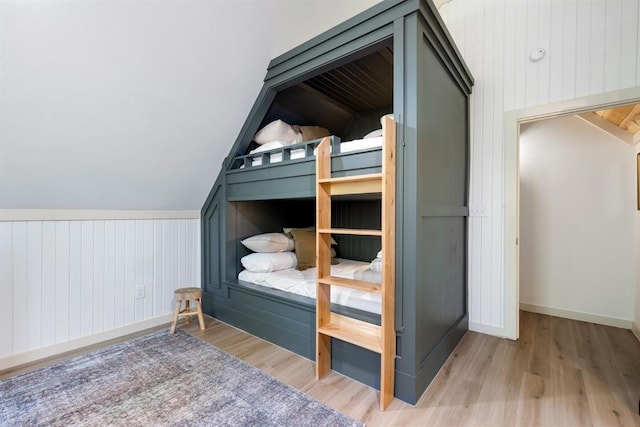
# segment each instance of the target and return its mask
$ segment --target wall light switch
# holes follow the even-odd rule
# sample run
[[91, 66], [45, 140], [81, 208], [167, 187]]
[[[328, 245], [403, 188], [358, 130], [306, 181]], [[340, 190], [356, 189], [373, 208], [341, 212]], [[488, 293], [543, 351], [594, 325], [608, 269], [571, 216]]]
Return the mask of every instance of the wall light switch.
[[482, 206], [469, 206], [469, 217], [486, 217], [487, 215], [486, 209]]
[[141, 299], [145, 297], [145, 288], [142, 286], [140, 286], [135, 288], [135, 298], [137, 299]]

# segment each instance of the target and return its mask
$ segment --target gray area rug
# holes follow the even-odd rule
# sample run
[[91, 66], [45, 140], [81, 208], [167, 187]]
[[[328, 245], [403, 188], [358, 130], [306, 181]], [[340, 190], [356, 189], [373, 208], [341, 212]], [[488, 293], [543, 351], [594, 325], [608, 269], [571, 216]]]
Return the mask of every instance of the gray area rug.
[[332, 409], [237, 358], [228, 354], [201, 340], [178, 330], [174, 335], [161, 331], [113, 346], [48, 367], [0, 381], [0, 426], [40, 425], [45, 426], [104, 426], [108, 425], [149, 426], [179, 425], [186, 426], [361, 426], [362, 424]]

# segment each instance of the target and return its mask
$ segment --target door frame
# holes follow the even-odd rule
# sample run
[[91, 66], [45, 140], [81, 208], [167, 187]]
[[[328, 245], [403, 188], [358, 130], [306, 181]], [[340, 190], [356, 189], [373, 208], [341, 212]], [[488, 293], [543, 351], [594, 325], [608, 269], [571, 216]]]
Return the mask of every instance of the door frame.
[[503, 272], [504, 294], [504, 333], [505, 337], [516, 340], [519, 336], [519, 176], [519, 145], [520, 125], [526, 123], [557, 117], [572, 115], [634, 103], [640, 103], [640, 87], [630, 88], [543, 105], [505, 112], [505, 131], [503, 169], [504, 176], [503, 185], [504, 218], [503, 223]]

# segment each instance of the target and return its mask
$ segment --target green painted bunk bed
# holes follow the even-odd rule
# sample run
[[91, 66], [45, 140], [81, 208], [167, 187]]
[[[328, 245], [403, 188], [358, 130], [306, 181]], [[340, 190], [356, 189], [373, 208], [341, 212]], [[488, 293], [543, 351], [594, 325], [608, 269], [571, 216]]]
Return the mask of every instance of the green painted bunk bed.
[[[276, 121], [303, 126], [319, 126], [329, 131], [332, 139], [331, 169], [335, 177], [381, 172], [381, 151], [378, 146], [345, 151], [342, 143], [356, 140], [379, 128], [381, 115], [392, 114], [397, 124], [396, 202], [396, 299], [395, 319], [397, 342], [395, 397], [414, 405], [468, 328], [467, 293], [467, 239], [469, 156], [469, 101], [473, 80], [431, 0], [386, 0], [271, 61], [261, 91], [202, 208], [202, 268], [203, 306], [205, 313], [313, 360], [315, 356], [315, 298], [258, 285], [238, 278], [244, 267], [240, 260], [252, 252], [241, 242], [250, 236], [315, 225], [315, 149], [320, 138], [255, 152], [254, 135]], [[332, 369], [372, 386], [379, 388], [379, 355], [335, 339], [332, 345]], [[331, 204], [335, 228], [379, 228], [380, 196], [344, 197]], [[337, 257], [364, 262], [374, 260], [380, 247], [379, 237], [335, 236]], [[379, 315], [366, 309], [337, 305], [333, 309], [367, 321], [379, 323]]]

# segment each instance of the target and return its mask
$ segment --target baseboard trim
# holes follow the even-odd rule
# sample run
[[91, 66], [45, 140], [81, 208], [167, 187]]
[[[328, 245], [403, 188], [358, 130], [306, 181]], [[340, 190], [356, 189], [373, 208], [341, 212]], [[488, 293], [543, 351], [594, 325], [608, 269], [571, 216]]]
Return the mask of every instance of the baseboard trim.
[[111, 330], [98, 333], [42, 348], [21, 353], [0, 359], [0, 372], [51, 357], [92, 345], [96, 344], [148, 329], [167, 324], [172, 321], [172, 315], [169, 314]]
[[510, 339], [515, 341], [516, 337], [511, 337], [506, 335], [506, 329], [501, 327], [496, 327], [475, 322], [469, 321], [469, 330], [475, 332], [481, 333], [494, 336], [501, 338], [505, 338]]
[[520, 302], [520, 310], [536, 313], [543, 314], [575, 320], [588, 322], [608, 326], [616, 327], [626, 329], [632, 329], [632, 321], [623, 319], [604, 316], [588, 313], [574, 311], [525, 303]]
[[636, 323], [637, 322], [632, 322], [632, 326], [631, 329], [633, 333], [640, 342], [640, 324]]

